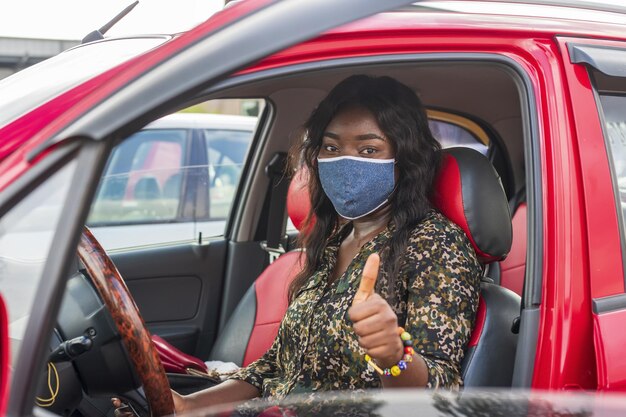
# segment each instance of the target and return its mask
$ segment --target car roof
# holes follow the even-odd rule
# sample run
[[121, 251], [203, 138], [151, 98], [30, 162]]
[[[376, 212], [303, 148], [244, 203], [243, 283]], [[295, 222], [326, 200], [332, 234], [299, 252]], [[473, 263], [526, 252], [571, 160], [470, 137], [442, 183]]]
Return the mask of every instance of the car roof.
[[368, 31], [392, 30], [396, 32], [404, 30], [458, 30], [498, 32], [541, 33], [561, 35], [626, 39], [626, 7], [613, 4], [605, 6], [587, 1], [555, 2], [479, 1], [430, 1], [426, 0], [394, 11], [383, 13], [348, 24], [327, 32], [326, 35], [352, 33]]
[[593, 21], [607, 23], [623, 23], [626, 19], [626, 6], [620, 1], [594, 1], [569, 0], [565, 1], [557, 0], [537, 0], [531, 1], [507, 0], [503, 1], [493, 0], [460, 1], [440, 0], [423, 0], [403, 9], [406, 10], [427, 9], [476, 14], [513, 16], [520, 17], [546, 18], [560, 20]]
[[198, 113], [175, 113], [163, 117], [147, 125], [144, 129], [208, 129], [253, 131], [257, 122], [257, 117], [248, 116], [212, 114]]

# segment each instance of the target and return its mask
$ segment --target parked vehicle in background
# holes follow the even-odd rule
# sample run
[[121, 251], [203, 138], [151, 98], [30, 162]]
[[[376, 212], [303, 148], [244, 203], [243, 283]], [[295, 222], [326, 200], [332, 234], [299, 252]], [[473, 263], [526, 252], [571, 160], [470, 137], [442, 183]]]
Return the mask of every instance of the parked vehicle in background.
[[129, 138], [114, 149], [104, 171], [87, 223], [106, 249], [116, 249], [137, 246], [195, 240], [223, 234], [226, 221], [257, 121], [257, 117], [195, 113], [176, 113], [157, 120]]

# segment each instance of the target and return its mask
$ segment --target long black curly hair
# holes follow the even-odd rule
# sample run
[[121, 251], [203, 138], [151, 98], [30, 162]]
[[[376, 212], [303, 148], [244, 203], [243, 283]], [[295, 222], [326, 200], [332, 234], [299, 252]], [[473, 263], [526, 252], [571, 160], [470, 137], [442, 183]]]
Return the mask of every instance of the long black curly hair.
[[440, 146], [431, 133], [424, 107], [415, 92], [395, 79], [386, 76], [376, 77], [364, 75], [352, 75], [336, 85], [314, 110], [303, 127], [303, 138], [291, 151], [292, 164], [304, 165], [308, 172], [308, 185], [312, 209], [302, 228], [305, 232], [300, 234], [300, 244], [306, 250], [303, 270], [299, 273], [289, 287], [289, 300], [293, 300], [306, 281], [322, 265], [324, 249], [329, 240], [339, 229], [341, 219], [321, 187], [317, 169], [317, 158], [320, 151], [325, 130], [335, 115], [348, 108], [361, 107], [372, 113], [385, 136], [391, 140], [395, 151], [396, 167], [399, 173], [395, 191], [390, 199], [391, 209], [391, 220], [396, 227], [382, 254], [382, 265], [389, 278], [389, 297], [394, 294], [395, 282], [400, 266], [394, 259], [399, 259], [407, 246], [410, 232], [424, 217], [432, 207], [429, 199], [433, 182], [440, 165]]

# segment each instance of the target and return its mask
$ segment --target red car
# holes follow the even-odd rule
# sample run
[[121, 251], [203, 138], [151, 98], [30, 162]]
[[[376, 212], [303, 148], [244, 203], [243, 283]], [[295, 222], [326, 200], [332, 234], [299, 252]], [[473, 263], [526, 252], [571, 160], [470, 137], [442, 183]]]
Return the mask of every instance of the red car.
[[[431, 124], [442, 143], [482, 150], [499, 176], [513, 221], [513, 245], [506, 258], [485, 268], [493, 286], [510, 301], [506, 312], [489, 304], [470, 347], [493, 360], [485, 362], [483, 383], [469, 384], [555, 390], [626, 390], [626, 333], [620, 330], [626, 320], [626, 8], [585, 2], [464, 2], [352, 1], [247, 0], [220, 12], [187, 34], [104, 40], [82, 45], [0, 82], [0, 337], [1, 397], [0, 416], [31, 416], [35, 405], [63, 414], [101, 415], [98, 397], [116, 394], [132, 398], [143, 385], [150, 411], [159, 416], [173, 411], [162, 364], [144, 327], [194, 357], [248, 363], [266, 349], [282, 312], [282, 286], [267, 280], [268, 261], [291, 249], [296, 231], [285, 227], [285, 188], [280, 182], [283, 157], [308, 113], [337, 82], [352, 74], [390, 75], [416, 90], [427, 107]], [[116, 249], [107, 255], [83, 228], [114, 147], [156, 119], [197, 104], [228, 99], [255, 99], [263, 104], [222, 235], [190, 235], [189, 239]], [[195, 190], [180, 221], [195, 222], [194, 210], [206, 208], [208, 172], [185, 185]], [[474, 208], [480, 212], [498, 198], [483, 182], [476, 183], [482, 193]], [[176, 387], [197, 383], [193, 376], [170, 376], [169, 384]], [[480, 332], [499, 321], [507, 332], [490, 338]], [[176, 150], [178, 156], [199, 154], [207, 150], [201, 146]], [[140, 319], [115, 267], [119, 270], [144, 319]], [[160, 199], [163, 191], [155, 187], [147, 195]], [[171, 220], [153, 217], [152, 224], [166, 224]], [[459, 182], [473, 180], [461, 169]], [[164, 136], [163, 141], [176, 148], [176, 140]]]

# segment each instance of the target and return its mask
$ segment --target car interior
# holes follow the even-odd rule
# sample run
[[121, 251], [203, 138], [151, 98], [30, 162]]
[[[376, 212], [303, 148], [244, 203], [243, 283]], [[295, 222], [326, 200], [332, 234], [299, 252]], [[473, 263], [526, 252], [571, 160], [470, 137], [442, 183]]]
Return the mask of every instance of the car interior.
[[[518, 348], [521, 311], [524, 306], [524, 289], [530, 281], [526, 266], [528, 249], [534, 243], [527, 240], [529, 206], [526, 197], [528, 145], [531, 136], [529, 94], [520, 74], [510, 63], [484, 57], [463, 56], [363, 62], [334, 62], [323, 65], [237, 74], [188, 100], [187, 106], [215, 99], [260, 98], [265, 102], [242, 172], [223, 236], [198, 236], [197, 240], [172, 244], [146, 245], [109, 251], [109, 255], [121, 273], [151, 333], [161, 337], [156, 341], [172, 387], [183, 392], [191, 392], [216, 383], [195, 372], [177, 368], [174, 362], [187, 360], [190, 369], [206, 360], [220, 360], [244, 366], [259, 357], [272, 342], [287, 305], [286, 287], [299, 268], [300, 257], [296, 242], [299, 226], [310, 209], [299, 173], [285, 172], [285, 156], [293, 144], [301, 138], [301, 126], [311, 111], [335, 84], [353, 74], [389, 75], [408, 85], [417, 92], [433, 119], [442, 119], [468, 129], [479, 143], [487, 138], [487, 158], [458, 147], [444, 151], [446, 160], [436, 186], [435, 206], [472, 236], [474, 246], [486, 267], [477, 322], [463, 365], [466, 387], [509, 387], [520, 384], [520, 368], [532, 363], [532, 356]], [[111, 412], [106, 401], [94, 399], [102, 390], [93, 381], [77, 410], [82, 415], [99, 415]], [[70, 325], [59, 323], [62, 339], [71, 338]], [[454, 213], [453, 201], [460, 201], [468, 207], [465, 213]], [[285, 229], [288, 214], [295, 229]], [[76, 320], [66, 315], [58, 320]]]
[[[489, 136], [489, 158], [499, 175], [509, 203], [514, 226], [514, 237], [511, 251], [503, 262], [490, 267], [488, 274], [497, 285], [501, 283], [521, 296], [524, 277], [526, 249], [526, 202], [525, 187], [524, 138], [529, 129], [524, 126], [524, 104], [520, 82], [509, 67], [495, 62], [455, 62], [446, 61], [415, 64], [349, 66], [301, 73], [287, 77], [270, 78], [249, 82], [221, 90], [218, 95], [205, 97], [265, 97], [269, 104], [266, 116], [269, 121], [261, 120], [258, 135], [255, 150], [259, 154], [250, 156], [249, 163], [255, 160], [264, 161], [257, 165], [250, 164], [250, 168], [257, 171], [249, 175], [248, 192], [245, 209], [247, 214], [238, 218], [239, 224], [231, 224], [234, 242], [251, 242], [263, 237], [263, 204], [267, 202], [268, 176], [264, 174], [266, 165], [276, 153], [287, 152], [294, 141], [298, 140], [299, 128], [314, 107], [337, 82], [352, 74], [361, 73], [392, 76], [413, 88], [429, 110], [442, 109], [454, 114], [466, 116], [477, 123]], [[226, 317], [231, 313], [235, 303], [221, 310]], [[247, 288], [257, 274], [250, 281], [244, 283], [243, 288]], [[226, 297], [222, 302], [230, 303]]]

